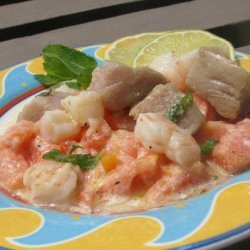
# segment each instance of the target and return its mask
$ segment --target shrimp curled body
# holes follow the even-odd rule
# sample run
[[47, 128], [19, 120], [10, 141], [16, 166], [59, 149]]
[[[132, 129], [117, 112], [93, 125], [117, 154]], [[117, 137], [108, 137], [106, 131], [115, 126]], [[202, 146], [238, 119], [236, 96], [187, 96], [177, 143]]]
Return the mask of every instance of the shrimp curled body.
[[187, 133], [171, 121], [167, 120], [162, 114], [152, 113], [147, 113], [145, 114], [140, 114], [137, 120], [134, 133], [137, 140], [146, 148], [152, 151], [159, 153], [163, 153], [171, 160], [181, 166], [189, 166], [196, 162], [200, 160], [200, 147], [191, 135]]
[[74, 191], [76, 187], [77, 183], [77, 179], [80, 172], [79, 168], [69, 163], [59, 163], [51, 161], [44, 160], [38, 163], [37, 163], [31, 167], [25, 172], [23, 180], [24, 184], [30, 191], [31, 196], [31, 200], [38, 203], [47, 204], [53, 203], [60, 204], [64, 203], [70, 200], [70, 198]]

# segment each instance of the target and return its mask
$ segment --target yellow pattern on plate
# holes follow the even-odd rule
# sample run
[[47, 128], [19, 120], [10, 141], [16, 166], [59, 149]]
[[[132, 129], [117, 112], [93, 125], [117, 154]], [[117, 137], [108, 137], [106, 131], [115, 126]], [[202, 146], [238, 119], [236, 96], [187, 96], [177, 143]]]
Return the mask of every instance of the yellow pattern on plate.
[[[157, 245], [152, 243], [160, 234], [162, 230], [168, 230], [167, 225], [165, 229], [161, 227], [161, 224], [155, 219], [144, 216], [136, 216], [118, 219], [105, 224], [83, 236], [76, 237], [60, 243], [44, 246], [33, 246], [32, 249], [46, 249], [50, 250], [55, 249], [59, 250], [68, 249], [82, 249], [82, 247], [89, 250], [98, 249], [166, 249], [193, 243], [224, 233], [237, 227], [243, 225], [246, 221], [250, 221], [250, 202], [249, 198], [250, 186], [250, 182], [243, 182], [228, 187], [220, 192], [215, 200], [214, 206], [210, 208], [211, 213], [200, 228], [195, 232], [191, 233], [187, 238], [179, 240], [175, 243]], [[33, 232], [39, 228], [42, 222], [40, 217], [33, 211], [21, 209], [8, 209], [0, 210], [0, 241], [0, 245], [11, 248], [20, 249], [26, 249], [32, 246], [25, 245], [14, 244], [14, 238], [24, 236]], [[232, 198], [233, 197], [237, 198], [237, 202]]]

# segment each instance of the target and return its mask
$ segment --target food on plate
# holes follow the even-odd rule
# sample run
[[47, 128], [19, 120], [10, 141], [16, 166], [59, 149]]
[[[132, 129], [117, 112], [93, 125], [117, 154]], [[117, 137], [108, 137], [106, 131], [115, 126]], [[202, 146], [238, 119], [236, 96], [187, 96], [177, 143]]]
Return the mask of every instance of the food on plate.
[[93, 75], [91, 84], [89, 89], [97, 92], [101, 94], [105, 108], [109, 110], [116, 111], [121, 110], [136, 103], [141, 100], [158, 84], [167, 82], [166, 78], [160, 73], [147, 67], [131, 68], [127, 65], [116, 62], [107, 61], [103, 67], [98, 67], [93, 71]]
[[[133, 59], [133, 67], [144, 66], [149, 65], [156, 57], [161, 56], [169, 52], [174, 52], [178, 56], [185, 54], [201, 47], [205, 47], [214, 49], [221, 54], [233, 61], [235, 60], [234, 55], [234, 50], [232, 44], [224, 39], [206, 31], [200, 30], [179, 30], [165, 33], [148, 43], [146, 43]], [[127, 53], [124, 50], [123, 53]]]
[[214, 53], [214, 50], [203, 48], [201, 48], [185, 54], [179, 57], [173, 57], [172, 52], [155, 59], [149, 66], [162, 73], [181, 90], [190, 89], [200, 96], [207, 100], [216, 110], [220, 115], [226, 118], [234, 119], [239, 116], [243, 109], [248, 113], [247, 107], [250, 100], [249, 93], [249, 74], [236, 64], [219, 54]]
[[[45, 74], [34, 76], [38, 81], [49, 87], [24, 106], [16, 122], [0, 137], [0, 186], [8, 191], [32, 204], [47, 207], [52, 207], [62, 211], [78, 212], [85, 214], [112, 214], [141, 211], [167, 205], [179, 200], [199, 195], [223, 183], [235, 175], [247, 170], [250, 165], [250, 120], [247, 116], [250, 93], [250, 78], [247, 72], [231, 60], [231, 44], [204, 31], [175, 31], [164, 33], [158, 33], [153, 36], [142, 35], [143, 39], [135, 42], [135, 49], [129, 47], [128, 60], [122, 56], [122, 62], [106, 61], [98, 67], [95, 59], [73, 49], [60, 45], [49, 45], [43, 51]], [[141, 61], [146, 52], [145, 47], [155, 47], [177, 37], [183, 37], [184, 48], [179, 48], [183, 53], [176, 51], [165, 51], [157, 57], [151, 54], [147, 58], [147, 64], [142, 67], [130, 67], [135, 62]], [[111, 52], [117, 46], [123, 49], [124, 38], [108, 48], [106, 55], [120, 57]], [[186, 45], [187, 40], [194, 42], [194, 34], [201, 39], [200, 46], [198, 41], [195, 47], [191, 44]], [[143, 46], [142, 41], [149, 42]], [[177, 40], [180, 47], [181, 41]]]
[[218, 49], [213, 47], [209, 48], [201, 48], [203, 47], [199, 48], [183, 54], [179, 56], [177, 56], [175, 52], [169, 52], [167, 53], [157, 57], [151, 62], [149, 66], [153, 69], [154, 69], [162, 73], [166, 78], [175, 83], [178, 88], [179, 89], [183, 91], [186, 87], [185, 84], [187, 76], [191, 68], [193, 63], [197, 61], [197, 59], [201, 57], [203, 51], [207, 51], [212, 52], [217, 55], [222, 55], [224, 58], [223, 52], [218, 47]]
[[186, 81], [187, 86], [194, 91], [200, 96], [206, 99], [216, 110], [220, 115], [226, 118], [233, 119], [237, 118], [240, 114], [245, 106], [249, 106], [249, 74], [239, 66], [224, 57], [207, 50], [201, 49], [197, 52], [199, 55], [190, 69], [187, 76]]
[[[172, 83], [164, 84], [158, 84], [143, 100], [132, 107], [129, 114], [136, 119], [138, 118], [139, 114], [144, 113], [168, 113], [173, 115], [173, 107], [177, 107], [181, 100], [185, 95], [175, 87]], [[187, 131], [192, 134], [198, 130], [202, 125], [204, 121], [204, 117], [203, 115], [195, 103], [191, 100], [190, 107], [186, 106], [186, 110], [183, 109], [183, 112], [186, 111], [180, 118], [180, 119], [176, 121], [179, 127]], [[177, 117], [174, 118], [177, 119]]]
[[57, 91], [53, 91], [53, 92], [47, 94], [47, 93], [39, 95], [38, 95], [30, 102], [24, 106], [23, 110], [19, 113], [18, 118], [18, 120], [26, 120], [35, 122], [39, 120], [43, 115], [45, 111], [49, 111], [57, 109], [62, 109], [62, 107], [59, 102], [70, 94], [66, 92]]
[[165, 154], [167, 158], [171, 160], [179, 165], [183, 167], [190, 167], [196, 162], [200, 160], [200, 148], [192, 136], [184, 130], [180, 128], [173, 122], [168, 119], [162, 114], [150, 113], [140, 114], [138, 117], [134, 132], [136, 139], [147, 149], [154, 152], [158, 153]]

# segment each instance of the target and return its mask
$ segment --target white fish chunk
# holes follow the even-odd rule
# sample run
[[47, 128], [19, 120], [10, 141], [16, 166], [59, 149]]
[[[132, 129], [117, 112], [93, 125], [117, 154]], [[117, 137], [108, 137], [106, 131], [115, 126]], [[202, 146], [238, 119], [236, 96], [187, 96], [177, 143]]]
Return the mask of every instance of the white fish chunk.
[[[164, 85], [161, 84], [156, 86], [150, 93], [150, 94], [132, 108], [129, 114], [136, 119], [140, 113], [161, 113], [163, 114], [171, 107], [176, 103], [178, 99], [185, 95], [177, 89], [172, 83], [169, 83]], [[185, 130], [191, 134], [195, 133], [202, 125], [205, 119], [204, 117], [194, 102], [191, 107], [190, 106], [186, 112], [177, 124], [181, 128]]]
[[38, 95], [30, 102], [25, 105], [23, 109], [19, 114], [18, 117], [18, 121], [21, 120], [26, 120], [35, 122], [39, 120], [43, 115], [46, 111], [48, 111], [62, 109], [62, 107], [60, 103], [61, 100], [68, 96], [73, 94], [70, 94], [65, 92], [55, 91], [53, 92], [47, 96]]
[[121, 110], [136, 103], [145, 97], [156, 85], [167, 82], [166, 78], [161, 74], [147, 67], [131, 68], [129, 66], [116, 62], [108, 61], [103, 67], [99, 67], [94, 70], [92, 76], [92, 81], [88, 90], [92, 90], [100, 93], [103, 98], [105, 107], [110, 110], [115, 111]]
[[204, 49], [200, 49], [199, 54], [189, 71], [186, 80], [186, 85], [199, 95], [208, 100], [220, 115], [226, 118], [233, 119], [237, 118], [250, 100], [250, 74], [236, 64], [224, 57], [220, 55]]

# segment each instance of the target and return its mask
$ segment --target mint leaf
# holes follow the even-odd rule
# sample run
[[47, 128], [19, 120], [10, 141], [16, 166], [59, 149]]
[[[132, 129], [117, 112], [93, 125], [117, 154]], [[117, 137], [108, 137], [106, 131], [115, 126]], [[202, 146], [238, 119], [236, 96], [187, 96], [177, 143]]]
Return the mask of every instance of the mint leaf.
[[63, 80], [59, 77], [48, 75], [46, 75], [38, 74], [34, 76], [36, 80], [43, 84], [44, 85], [49, 86], [57, 84], [60, 80], [61, 81]]
[[80, 89], [81, 87], [77, 81], [73, 81], [69, 82], [66, 82], [66, 84], [69, 88], [76, 89]]
[[92, 72], [97, 65], [97, 63], [95, 59], [81, 52], [71, 48], [61, 45], [54, 44], [56, 45], [49, 45], [43, 49], [44, 69], [47, 74], [45, 75], [35, 75], [35, 79], [41, 83], [47, 86], [53, 85], [63, 81], [68, 81], [67, 84], [69, 87], [76, 88], [81, 88], [86, 89], [89, 85], [91, 81], [92, 76]]
[[70, 163], [74, 165], [78, 165], [80, 168], [88, 170], [89, 169], [93, 169], [97, 164], [100, 158], [100, 156], [99, 154], [95, 155], [85, 154], [64, 154], [58, 150], [56, 149], [54, 149], [49, 152], [43, 155], [43, 159], [49, 160], [53, 160], [59, 162]]
[[85, 71], [84, 73], [80, 74], [78, 78], [77, 79], [77, 83], [82, 87], [80, 88], [86, 89], [89, 85], [90, 81], [91, 83], [92, 75], [92, 71]]
[[53, 44], [55, 45], [49, 45], [43, 49], [43, 52], [46, 57], [57, 59], [72, 71], [72, 72], [76, 73], [83, 69], [91, 69], [93, 70], [97, 65], [97, 64], [94, 58], [74, 49], [61, 45]]
[[201, 146], [201, 153], [205, 155], [207, 155], [211, 154], [215, 146], [218, 142], [217, 140], [213, 138], [210, 138], [206, 140]]
[[175, 103], [167, 110], [165, 114], [168, 119], [176, 123], [177, 122], [181, 119], [188, 109], [188, 108], [192, 106], [193, 102], [193, 97], [192, 93], [186, 93], [183, 97], [176, 100], [176, 103]]

